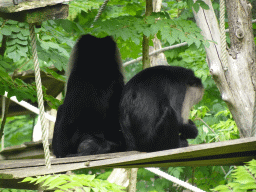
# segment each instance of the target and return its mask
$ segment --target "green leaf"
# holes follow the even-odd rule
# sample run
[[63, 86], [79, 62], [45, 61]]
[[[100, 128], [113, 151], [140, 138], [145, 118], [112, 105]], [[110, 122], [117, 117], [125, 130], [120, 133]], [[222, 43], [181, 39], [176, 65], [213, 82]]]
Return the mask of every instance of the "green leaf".
[[48, 50], [50, 46], [49, 46], [47, 42], [41, 41], [40, 40], [40, 44], [43, 49]]
[[60, 75], [53, 70], [47, 67], [43, 67], [45, 68], [40, 68], [47, 73], [48, 73], [53, 76], [53, 77], [62, 81], [66, 81], [64, 76], [62, 75]]
[[14, 63], [15, 62], [19, 61], [21, 57], [20, 55], [21, 54], [17, 52], [19, 51], [15, 51], [7, 54], [9, 58], [13, 59]]
[[57, 43], [49, 42], [45, 42], [47, 43], [49, 47], [56, 49], [59, 49], [60, 47]]
[[198, 12], [200, 7], [199, 2], [198, 4], [197, 2], [193, 4], [193, 7], [196, 13]]
[[12, 34], [12, 32], [8, 26], [3, 26], [5, 27], [1, 28], [0, 32], [3, 36], [4, 35], [8, 36]]
[[15, 44], [16, 45], [10, 46], [8, 46], [6, 50], [6, 53], [10, 53], [13, 52], [18, 49], [19, 46]]
[[97, 188], [92, 188], [92, 191], [95, 192], [99, 192], [99, 189]]
[[24, 36], [29, 36], [29, 30], [27, 29], [23, 29], [21, 28], [19, 32]]
[[25, 41], [21, 40], [17, 38], [18, 39], [12, 39], [7, 42], [7, 46], [11, 46], [17, 44], [27, 46], [28, 45], [28, 41], [27, 40]]
[[24, 47], [20, 46], [19, 50], [17, 50], [17, 54], [18, 52], [20, 56], [26, 57], [27, 55], [28, 47]]
[[74, 26], [73, 22], [69, 20], [63, 20], [65, 19], [61, 20], [60, 19], [60, 23], [63, 28], [66, 32], [71, 33], [72, 32], [74, 27], [72, 26]]
[[92, 190], [88, 187], [83, 187], [83, 190], [86, 192], [90, 192]]
[[201, 4], [200, 5], [203, 9], [208, 10], [209, 10], [209, 6], [203, 1], [201, 0], [196, 1]]
[[35, 178], [29, 177], [27, 177], [25, 178], [20, 182], [29, 182]]
[[2, 60], [0, 60], [0, 65], [6, 69], [10, 69], [11, 67], [12, 66], [8, 63]]
[[17, 33], [21, 30], [20, 29], [19, 27], [15, 25], [11, 25], [9, 29], [14, 32]]
[[42, 186], [46, 186], [44, 180], [45, 182], [48, 178], [52, 179], [51, 175], [48, 175], [39, 177], [38, 178], [36, 182], [36, 184], [38, 184], [44, 182]]
[[11, 20], [7, 20], [6, 23], [7, 24], [15, 25], [18, 24], [18, 21]]
[[44, 41], [51, 40], [53, 37], [49, 35], [44, 35], [44, 37], [43, 35], [41, 39]]
[[21, 40], [26, 41], [28, 40], [28, 36], [23, 36], [22, 33], [17, 33], [16, 37]]
[[40, 181], [40, 182], [44, 181], [44, 182], [42, 186], [49, 186], [51, 183], [51, 186], [49, 187], [53, 188], [64, 184], [68, 182], [64, 180], [59, 177], [58, 175], [54, 176], [49, 175], [50, 177], [43, 179], [45, 180]]
[[18, 26], [21, 28], [25, 28], [23, 27], [27, 26], [27, 23], [19, 22], [18, 21]]
[[193, 0], [187, 0], [188, 8], [190, 8], [191, 9], [194, 3], [193, 4]]

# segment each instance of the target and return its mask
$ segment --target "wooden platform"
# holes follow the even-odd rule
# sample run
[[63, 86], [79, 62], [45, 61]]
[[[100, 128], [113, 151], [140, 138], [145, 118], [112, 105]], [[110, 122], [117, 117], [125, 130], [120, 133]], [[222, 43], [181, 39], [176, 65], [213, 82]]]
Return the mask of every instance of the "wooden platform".
[[0, 179], [17, 179], [32, 176], [64, 172], [84, 168], [114, 168], [121, 167], [125, 168], [138, 167], [149, 167], [178, 166], [201, 166], [224, 165], [240, 165], [252, 159], [256, 158], [256, 137], [247, 138], [215, 143], [197, 145], [188, 147], [169, 150], [148, 153], [134, 152], [125, 152], [109, 154], [75, 157], [56, 159], [52, 159], [52, 169], [47, 169], [44, 164], [44, 159], [8, 160], [4, 160], [0, 161]]
[[[119, 167], [123, 168], [142, 167], [146, 167], [195, 166], [231, 165], [241, 165], [244, 163], [256, 158], [256, 137], [247, 138], [208, 144], [203, 144], [182, 148], [149, 153], [135, 152], [137, 151], [107, 154], [87, 156], [56, 159], [57, 158], [52, 158], [52, 167], [49, 169], [45, 168], [45, 159], [33, 159], [11, 160], [0, 160], [0, 188], [32, 189], [38, 189], [39, 186], [28, 183], [19, 183], [24, 178], [30, 176], [35, 176], [56, 173], [64, 173], [71, 170], [75, 170], [85, 168], [115, 168]], [[30, 147], [41, 146], [40, 143], [33, 144], [29, 143], [26, 145], [22, 145], [22, 147]], [[14, 147], [0, 153], [2, 154], [15, 153]]]
[[[44, 152], [43, 145], [42, 141], [38, 141], [34, 142], [26, 142], [20, 145], [13, 146], [9, 147], [6, 147], [4, 150], [0, 151], [0, 165], [2, 160], [9, 160], [28, 159], [44, 159]], [[50, 138], [48, 142], [51, 143], [52, 141]], [[50, 151], [51, 149], [51, 144], [50, 146]]]

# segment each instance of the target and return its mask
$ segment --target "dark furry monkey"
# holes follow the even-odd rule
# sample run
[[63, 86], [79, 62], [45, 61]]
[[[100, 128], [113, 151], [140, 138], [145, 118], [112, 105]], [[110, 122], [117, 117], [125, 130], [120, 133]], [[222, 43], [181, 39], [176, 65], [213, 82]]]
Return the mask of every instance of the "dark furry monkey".
[[69, 64], [67, 90], [64, 102], [58, 109], [53, 138], [53, 151], [56, 157], [60, 157], [88, 155], [113, 152], [126, 150], [123, 145], [124, 139], [120, 129], [118, 109], [122, 90], [124, 86], [123, 76], [121, 70], [121, 61], [119, 52], [116, 44], [111, 37], [97, 38], [91, 35], [83, 35], [76, 43], [72, 51]]
[[202, 99], [203, 93], [203, 86], [200, 79], [194, 76], [194, 71], [180, 67], [168, 66], [156, 66], [144, 70], [136, 75], [126, 84], [122, 94], [122, 97], [120, 107], [120, 121], [123, 133], [125, 137], [127, 148], [127, 150], [134, 150], [148, 152], [164, 150], [181, 147], [188, 146], [187, 139], [196, 137], [198, 133], [198, 130], [192, 121], [188, 119], [191, 107]]

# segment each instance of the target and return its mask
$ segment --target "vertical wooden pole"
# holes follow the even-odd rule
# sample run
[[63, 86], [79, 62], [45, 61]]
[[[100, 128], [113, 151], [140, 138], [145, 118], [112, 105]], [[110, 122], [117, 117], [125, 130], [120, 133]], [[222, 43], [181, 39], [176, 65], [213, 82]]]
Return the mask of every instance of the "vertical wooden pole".
[[[163, 52], [150, 56], [150, 64], [151, 66], [164, 65], [168, 65], [167, 60], [164, 53]], [[149, 52], [151, 53], [157, 50], [162, 49], [161, 42], [157, 37], [156, 34], [153, 40], [152, 39], [153, 43], [153, 48], [151, 45], [149, 48]], [[160, 12], [161, 10], [162, 0], [153, 0], [153, 12]], [[156, 20], [158, 20], [157, 18]]]
[[[149, 38], [147, 36], [143, 35], [142, 50], [143, 55], [142, 56], [143, 69], [150, 67], [149, 49]], [[152, 0], [146, 0], [146, 6], [145, 17], [150, 16], [153, 11], [153, 5]]]
[[137, 175], [138, 169], [139, 168], [131, 168], [129, 171], [129, 181], [128, 192], [136, 192]]

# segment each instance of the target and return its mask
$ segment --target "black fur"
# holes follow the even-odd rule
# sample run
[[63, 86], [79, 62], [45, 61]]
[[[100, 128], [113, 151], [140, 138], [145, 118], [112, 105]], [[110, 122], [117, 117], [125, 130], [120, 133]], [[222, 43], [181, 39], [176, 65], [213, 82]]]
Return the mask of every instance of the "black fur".
[[203, 87], [200, 79], [195, 76], [192, 70], [186, 69], [181, 67], [163, 66], [147, 68], [136, 75], [126, 84], [122, 94], [122, 97], [120, 107], [120, 123], [126, 140], [127, 150], [134, 150], [148, 152], [163, 150], [187, 146], [188, 144], [186, 139], [196, 137], [198, 133], [197, 128], [191, 120], [184, 124], [184, 120], [182, 116], [182, 107], [184, 103], [187, 87], [195, 87], [201, 89], [200, 98], [193, 98], [191, 94], [191, 99], [200, 100], [203, 93]]
[[70, 75], [68, 80], [66, 96], [63, 104], [59, 107], [53, 135], [53, 153], [58, 157], [85, 155], [123, 151], [124, 149], [123, 145], [124, 141], [118, 119], [118, 109], [122, 90], [124, 86], [123, 76], [121, 72], [121, 65], [116, 45], [111, 37], [99, 38], [89, 35], [83, 35], [78, 41], [75, 46], [70, 60], [71, 70]]

